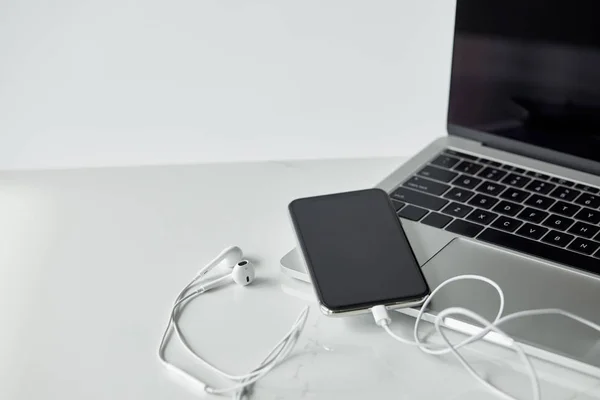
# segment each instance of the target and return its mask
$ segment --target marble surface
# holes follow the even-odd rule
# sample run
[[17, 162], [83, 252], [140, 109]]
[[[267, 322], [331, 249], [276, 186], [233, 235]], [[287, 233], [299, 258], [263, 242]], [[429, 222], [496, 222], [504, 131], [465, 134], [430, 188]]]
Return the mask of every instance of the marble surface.
[[[279, 259], [294, 244], [286, 213], [286, 204], [296, 197], [372, 186], [403, 160], [395, 158], [334, 161], [282, 162], [0, 173], [0, 313], [3, 328], [0, 332], [0, 397], [15, 400], [36, 398], [61, 399], [197, 399], [198, 391], [175, 378], [160, 366], [155, 353], [173, 298], [198, 269], [228, 245], [238, 244], [257, 265], [257, 281], [249, 287], [228, 286], [200, 297], [188, 307], [180, 321], [193, 347], [210, 361], [233, 373], [242, 373], [253, 367], [288, 329], [304, 305], [311, 305], [309, 320], [292, 357], [256, 385], [253, 398], [270, 400], [289, 399], [353, 399], [376, 398], [415, 399], [493, 399], [452, 358], [427, 356], [415, 348], [396, 343], [373, 324], [370, 315], [348, 318], [330, 318], [320, 315], [309, 287], [280, 274]], [[489, 344], [478, 344], [466, 353], [487, 378], [523, 399], [530, 398], [528, 381], [514, 354]], [[544, 400], [600, 399], [600, 380], [538, 361]], [[191, 362], [175, 342], [169, 345], [167, 357], [213, 385], [226, 384]], [[409, 336], [414, 319], [395, 314], [392, 329]]]

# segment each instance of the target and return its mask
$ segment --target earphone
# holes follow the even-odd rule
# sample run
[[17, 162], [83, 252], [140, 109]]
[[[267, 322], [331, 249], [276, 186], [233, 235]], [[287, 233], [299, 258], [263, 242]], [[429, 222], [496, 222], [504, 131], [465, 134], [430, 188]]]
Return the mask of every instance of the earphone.
[[202, 284], [201, 289], [204, 291], [210, 290], [227, 284], [233, 282], [241, 286], [249, 285], [255, 279], [255, 273], [254, 266], [247, 260], [242, 260], [234, 265], [231, 272], [215, 280]]
[[[480, 376], [457, 350], [484, 338], [491, 331], [508, 338], [510, 337], [499, 328], [502, 323], [519, 318], [550, 314], [558, 314], [582, 323], [600, 332], [600, 326], [581, 317], [560, 309], [549, 309], [527, 310], [503, 316], [504, 306], [504, 293], [498, 284], [489, 278], [477, 275], [463, 275], [448, 279], [435, 288], [420, 309], [414, 325], [414, 340], [403, 338], [392, 332], [389, 326], [391, 320], [384, 305], [376, 306], [371, 309], [376, 324], [381, 327], [393, 338], [402, 343], [416, 346], [425, 353], [433, 355], [453, 354], [468, 372], [478, 381], [492, 392], [504, 399], [515, 400], [512, 396], [496, 387]], [[250, 285], [255, 277], [254, 267], [248, 260], [244, 260], [240, 247], [228, 247], [207, 265], [198, 271], [195, 277], [178, 295], [172, 307], [168, 323], [159, 346], [158, 355], [164, 366], [193, 383], [200, 386], [205, 392], [215, 394], [234, 393], [234, 399], [241, 400], [248, 388], [267, 374], [290, 354], [296, 344], [308, 317], [308, 307], [304, 308], [290, 329], [270, 351], [261, 363], [249, 373], [241, 375], [228, 374], [206, 361], [189, 346], [179, 327], [177, 319], [184, 306], [192, 299], [208, 291], [233, 282], [242, 286]], [[435, 329], [446, 345], [435, 347], [423, 341], [418, 332], [419, 325], [427, 307], [438, 292], [447, 285], [460, 280], [475, 280], [482, 281], [490, 285], [497, 291], [500, 301], [498, 313], [493, 321], [489, 321], [472, 311], [461, 307], [451, 307], [440, 312], [434, 322]], [[172, 328], [188, 353], [196, 360], [215, 373], [234, 382], [232, 386], [221, 388], [212, 387], [166, 360], [164, 352]], [[471, 319], [484, 326], [481, 330], [456, 344], [451, 343], [442, 328], [445, 318], [454, 315], [460, 315]], [[510, 343], [524, 363], [530, 376], [534, 400], [540, 400], [540, 391], [538, 378], [526, 352], [515, 340]], [[202, 279], [212, 270], [221, 264], [232, 270], [225, 275], [211, 281], [206, 282]]]
[[[600, 332], [600, 325], [569, 312], [559, 309], [537, 309], [520, 311], [509, 314], [503, 316], [505, 300], [504, 294], [500, 286], [492, 280], [486, 277], [478, 275], [461, 275], [447, 279], [435, 288], [420, 308], [415, 321], [412, 340], [399, 336], [392, 332], [389, 326], [391, 320], [384, 305], [375, 306], [371, 310], [376, 324], [381, 327], [394, 339], [404, 344], [417, 346], [424, 353], [432, 355], [441, 355], [452, 353], [466, 370], [480, 383], [489, 390], [501, 398], [511, 400], [518, 400], [512, 396], [481, 377], [458, 350], [463, 347], [483, 339], [488, 333], [492, 331], [506, 338], [511, 338], [498, 327], [508, 321], [520, 318], [551, 314], [560, 315], [576, 321]], [[435, 316], [434, 325], [436, 331], [444, 341], [445, 346], [433, 346], [424, 342], [419, 335], [419, 326], [425, 311], [436, 294], [444, 287], [454, 282], [468, 280], [481, 281], [490, 285], [495, 289], [499, 297], [499, 305], [498, 312], [493, 321], [489, 321], [473, 311], [462, 307], [448, 307]], [[457, 344], [451, 343], [447, 336], [442, 329], [445, 318], [456, 315], [466, 317], [483, 326], [480, 331], [469, 336]], [[515, 339], [509, 342], [523, 362], [530, 378], [533, 400], [541, 400], [539, 380], [527, 353], [524, 349]]]
[[209, 272], [216, 267], [223, 264], [229, 268], [233, 268], [237, 263], [243, 260], [243, 252], [239, 247], [235, 246], [231, 246], [226, 248], [222, 251], [211, 261], [204, 267], [199, 270], [194, 279], [195, 280], [201, 279]]
[[[272, 349], [258, 366], [249, 373], [241, 375], [233, 375], [225, 372], [214, 366], [205, 360], [190, 347], [178, 324], [178, 317], [184, 306], [192, 299], [206, 292], [233, 282], [241, 286], [249, 285], [254, 281], [255, 275], [254, 266], [250, 261], [243, 259], [243, 252], [239, 247], [233, 246], [225, 249], [214, 259], [198, 271], [194, 277], [177, 296], [172, 307], [168, 323], [161, 339], [158, 351], [159, 358], [164, 366], [193, 384], [198, 385], [207, 393], [218, 394], [233, 392], [235, 399], [240, 399], [244, 396], [246, 389], [264, 376], [278, 364], [286, 358], [293, 349], [304, 326], [308, 315], [308, 307], [304, 308], [291, 328], [287, 333]], [[234, 382], [232, 386], [224, 388], [215, 388], [208, 385], [184, 370], [169, 362], [165, 357], [165, 349], [172, 329], [187, 352], [199, 362], [215, 373]], [[224, 275], [211, 281], [206, 282], [202, 279], [216, 267], [222, 265], [232, 270]]]

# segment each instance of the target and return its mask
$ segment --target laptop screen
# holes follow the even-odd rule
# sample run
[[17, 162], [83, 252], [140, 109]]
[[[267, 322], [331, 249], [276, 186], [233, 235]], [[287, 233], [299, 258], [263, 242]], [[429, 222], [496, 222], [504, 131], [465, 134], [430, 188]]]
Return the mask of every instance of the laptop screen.
[[600, 1], [564, 0], [559, 1], [541, 0], [457, 0], [457, 6], [448, 120], [451, 134], [453, 126], [470, 129], [475, 136], [484, 132], [600, 162]]

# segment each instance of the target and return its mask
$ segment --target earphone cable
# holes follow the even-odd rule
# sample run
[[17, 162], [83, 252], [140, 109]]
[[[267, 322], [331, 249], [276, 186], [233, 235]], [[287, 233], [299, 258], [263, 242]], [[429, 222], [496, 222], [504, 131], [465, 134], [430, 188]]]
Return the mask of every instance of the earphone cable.
[[[235, 380], [242, 380], [260, 374], [262, 369], [268, 368], [265, 366], [257, 369], [250, 373], [242, 375], [232, 375], [214, 366], [206, 361], [193, 350], [182, 333], [177, 320], [178, 313], [182, 312], [181, 307], [187, 302], [205, 292], [198, 290], [186, 294], [186, 291], [190, 289], [193, 285], [188, 285], [180, 294], [173, 306], [168, 328], [166, 334], [169, 327], [172, 327], [178, 338], [188, 353], [198, 361], [214, 372], [228, 379]], [[287, 333], [284, 337], [274, 348], [275, 351], [293, 332], [295, 325], [294, 325], [288, 334]], [[165, 346], [164, 335], [163, 334], [162, 346]]]
[[304, 327], [308, 313], [308, 307], [305, 307], [301, 313], [291, 332], [287, 337], [280, 352], [267, 362], [264, 370], [262, 370], [260, 374], [253, 377], [244, 382], [239, 383], [230, 387], [217, 389], [209, 387], [206, 388], [206, 392], [214, 394], [222, 394], [242, 389], [256, 382], [273, 369], [289, 355], [295, 346]]
[[[489, 390], [501, 397], [508, 400], [516, 400], [514, 397], [488, 382], [475, 371], [471, 365], [458, 350], [481, 339], [490, 332], [494, 332], [508, 339], [513, 339], [500, 329], [499, 325], [515, 319], [544, 315], [561, 315], [576, 321], [600, 332], [600, 325], [564, 310], [554, 308], [525, 310], [502, 316], [504, 309], [504, 293], [497, 283], [485, 277], [476, 275], [462, 275], [444, 281], [432, 292], [420, 309], [414, 325], [414, 340], [401, 337], [392, 332], [389, 326], [390, 319], [384, 306], [377, 306], [372, 309], [377, 325], [381, 326], [392, 338], [404, 344], [417, 346], [420, 350], [428, 354], [439, 355], [452, 353], [466, 370], [479, 382]], [[419, 324], [428, 305], [439, 291], [448, 284], [462, 280], [478, 280], [489, 284], [497, 291], [500, 301], [498, 313], [493, 321], [489, 321], [473, 311], [462, 307], [451, 307], [443, 310], [435, 317], [434, 324], [435, 329], [446, 345], [434, 347], [422, 341], [418, 334]], [[452, 344], [443, 329], [444, 319], [453, 316], [460, 316], [468, 318], [483, 326], [479, 332], [456, 344]], [[539, 380], [529, 357], [524, 348], [514, 340], [510, 340], [510, 345], [516, 352], [526, 367], [530, 380], [533, 399], [540, 400], [540, 391]]]
[[[221, 394], [229, 392], [236, 392], [236, 399], [243, 394], [245, 388], [253, 384], [263, 377], [288, 356], [295, 346], [307, 320], [309, 308], [304, 308], [290, 329], [283, 337], [270, 351], [260, 364], [249, 373], [241, 375], [232, 375], [216, 367], [205, 360], [190, 347], [178, 324], [178, 318], [187, 303], [206, 291], [199, 289], [189, 292], [197, 284], [202, 283], [201, 278], [205, 275], [197, 274], [191, 282], [180, 291], [172, 307], [168, 323], [161, 339], [158, 352], [159, 358], [166, 367], [179, 373], [203, 385], [204, 391], [215, 394]], [[169, 362], [166, 358], [164, 352], [171, 330], [173, 330], [187, 352], [209, 369], [223, 377], [239, 382], [232, 386], [224, 388], [214, 388], [201, 382], [190, 374]]]

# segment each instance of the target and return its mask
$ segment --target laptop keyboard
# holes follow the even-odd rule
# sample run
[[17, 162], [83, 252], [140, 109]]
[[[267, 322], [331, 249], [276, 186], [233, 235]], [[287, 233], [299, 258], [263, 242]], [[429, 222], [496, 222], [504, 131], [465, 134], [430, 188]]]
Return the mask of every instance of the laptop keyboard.
[[452, 150], [446, 149], [391, 193], [390, 197], [400, 217], [465, 236], [598, 274], [600, 273], [600, 189], [586, 185]]

